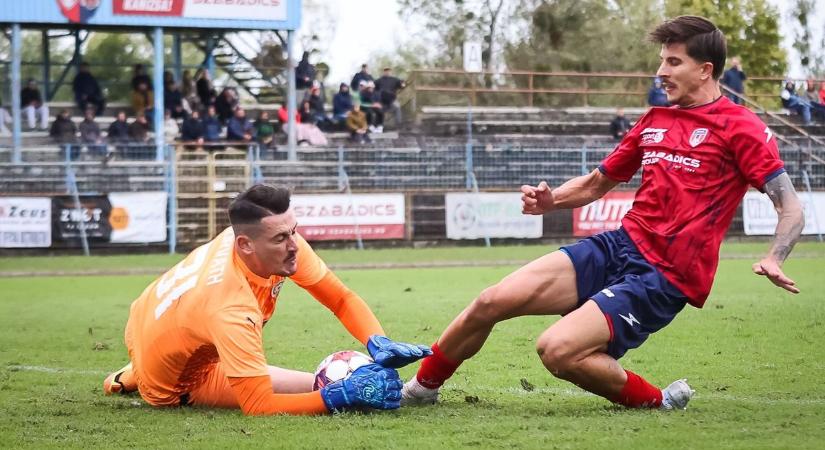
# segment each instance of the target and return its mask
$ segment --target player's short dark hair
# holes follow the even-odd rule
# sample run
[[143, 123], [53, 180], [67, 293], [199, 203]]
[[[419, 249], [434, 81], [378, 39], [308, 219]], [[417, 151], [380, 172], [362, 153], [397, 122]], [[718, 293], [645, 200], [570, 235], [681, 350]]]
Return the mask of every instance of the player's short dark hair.
[[649, 38], [651, 42], [662, 44], [682, 43], [686, 45], [687, 54], [692, 58], [701, 62], [710, 62], [713, 66], [713, 78], [717, 80], [722, 76], [726, 59], [726, 39], [723, 33], [710, 21], [703, 17], [686, 15], [667, 20], [650, 32]]
[[256, 184], [240, 194], [230, 203], [228, 211], [230, 222], [237, 235], [241, 228], [259, 223], [263, 218], [273, 215], [282, 214], [289, 209], [291, 193], [288, 188], [281, 186], [275, 186], [264, 184]]

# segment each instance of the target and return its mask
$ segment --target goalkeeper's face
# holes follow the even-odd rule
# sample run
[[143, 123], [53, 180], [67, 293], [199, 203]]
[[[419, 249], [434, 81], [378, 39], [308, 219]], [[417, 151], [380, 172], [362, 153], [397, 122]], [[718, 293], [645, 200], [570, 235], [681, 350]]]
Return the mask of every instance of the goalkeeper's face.
[[297, 222], [293, 211], [290, 207], [285, 213], [264, 217], [259, 223], [252, 226], [249, 232], [236, 237], [238, 249], [249, 269], [256, 274], [262, 277], [267, 278], [273, 275], [290, 276], [297, 271]]

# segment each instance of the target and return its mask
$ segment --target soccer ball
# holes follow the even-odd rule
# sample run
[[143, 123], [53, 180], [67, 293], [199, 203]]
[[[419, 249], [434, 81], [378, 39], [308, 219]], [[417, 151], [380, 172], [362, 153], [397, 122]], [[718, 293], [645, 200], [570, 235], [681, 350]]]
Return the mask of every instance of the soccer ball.
[[360, 352], [349, 350], [336, 352], [325, 358], [318, 366], [315, 372], [315, 378], [313, 386], [313, 390], [318, 390], [329, 384], [349, 377], [353, 371], [362, 366], [374, 362], [372, 358]]

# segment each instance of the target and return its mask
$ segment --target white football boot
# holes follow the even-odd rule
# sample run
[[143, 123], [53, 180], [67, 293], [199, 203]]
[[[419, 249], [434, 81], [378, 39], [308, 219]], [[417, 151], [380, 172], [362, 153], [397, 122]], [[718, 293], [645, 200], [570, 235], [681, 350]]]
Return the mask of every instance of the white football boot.
[[404, 405], [417, 405], [434, 404], [438, 401], [439, 392], [439, 388], [428, 388], [420, 384], [414, 375], [408, 382], [403, 385], [401, 404]]
[[685, 410], [691, 398], [695, 392], [687, 383], [687, 379], [681, 379], [673, 382], [669, 386], [662, 390], [662, 403], [660, 407], [661, 410], [672, 410], [676, 409]]

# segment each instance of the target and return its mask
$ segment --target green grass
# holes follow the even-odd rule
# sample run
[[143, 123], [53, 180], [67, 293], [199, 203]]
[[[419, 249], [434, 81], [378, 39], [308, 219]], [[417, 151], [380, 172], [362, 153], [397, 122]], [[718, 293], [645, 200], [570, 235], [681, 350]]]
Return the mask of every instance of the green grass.
[[[687, 411], [664, 413], [621, 409], [550, 376], [534, 353], [535, 339], [556, 317], [522, 317], [500, 324], [478, 356], [464, 364], [444, 390], [440, 405], [373, 414], [344, 414], [333, 417], [245, 417], [238, 411], [191, 408], [158, 410], [148, 406], [137, 397], [103, 397], [100, 388], [104, 375], [127, 361], [122, 335], [130, 303], [154, 277], [136, 276], [0, 278], [0, 448], [90, 448], [94, 447], [193, 448], [644, 448], [820, 448], [825, 440], [825, 300], [820, 289], [825, 257], [791, 258], [785, 269], [803, 291], [797, 296], [788, 295], [750, 273], [751, 259], [722, 260], [712, 296], [703, 311], [688, 307], [671, 325], [621, 360], [624, 365], [660, 385], [685, 376], [698, 391]], [[511, 271], [513, 267], [370, 270], [341, 270], [337, 274], [369, 302], [391, 337], [430, 344], [453, 317], [482, 289]], [[277, 312], [265, 331], [265, 346], [270, 364], [311, 371], [325, 355], [337, 350], [359, 347], [328, 312], [294, 285], [287, 285], [280, 296]], [[322, 252], [329, 261], [375, 261], [484, 260], [491, 250], [466, 248], [364, 252]], [[152, 267], [175, 260], [172, 256], [93, 258], [96, 264]], [[497, 260], [531, 259], [547, 247], [510, 247], [494, 249]], [[77, 268], [81, 262], [72, 258], [19, 259], [21, 265]], [[823, 247], [807, 243], [798, 249], [817, 255]], [[13, 260], [2, 259], [0, 269], [18, 271]], [[521, 388], [522, 377], [536, 386], [530, 393]], [[404, 368], [401, 377], [408, 378], [415, 368]]]
[[[490, 248], [468, 247], [434, 247], [412, 250], [407, 248], [358, 250], [352, 249], [319, 249], [318, 253], [331, 265], [387, 264], [400, 263], [454, 262], [471, 261], [479, 262], [516, 261], [529, 261], [557, 248], [561, 244], [546, 244], [548, 245], [494, 246]], [[34, 271], [120, 270], [139, 269], [164, 271], [183, 258], [183, 254], [154, 254], [144, 255], [94, 256], [88, 258], [81, 256], [72, 256], [0, 257], [0, 276], [3, 272]], [[765, 254], [770, 246], [767, 242], [735, 242], [723, 244], [720, 255], [724, 258], [750, 257]], [[825, 257], [825, 244], [814, 242], [804, 242], [797, 244], [792, 254], [796, 257]]]

